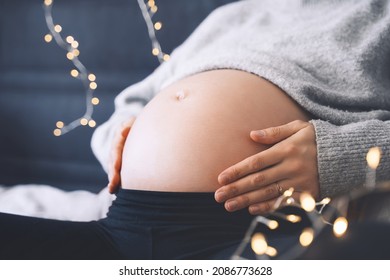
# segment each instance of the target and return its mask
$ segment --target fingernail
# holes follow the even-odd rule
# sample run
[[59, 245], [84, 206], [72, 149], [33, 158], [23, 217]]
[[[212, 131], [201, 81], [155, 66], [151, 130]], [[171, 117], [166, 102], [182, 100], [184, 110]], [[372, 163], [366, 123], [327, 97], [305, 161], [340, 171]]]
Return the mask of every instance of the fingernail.
[[220, 175], [219, 178], [219, 182], [222, 184], [227, 184], [229, 180], [229, 178], [227, 174], [224, 173]]
[[249, 208], [249, 212], [252, 214], [257, 214], [258, 210], [259, 212], [259, 207], [257, 206], [250, 206]]
[[227, 205], [228, 210], [233, 211], [238, 207], [238, 203], [237, 202], [233, 200], [233, 201], [228, 202]]
[[266, 135], [266, 134], [264, 130], [260, 130], [252, 132], [254, 133], [254, 135], [261, 137], [267, 136]]
[[215, 195], [215, 197], [218, 202], [222, 202], [222, 201], [226, 200], [226, 193], [223, 191], [217, 191]]

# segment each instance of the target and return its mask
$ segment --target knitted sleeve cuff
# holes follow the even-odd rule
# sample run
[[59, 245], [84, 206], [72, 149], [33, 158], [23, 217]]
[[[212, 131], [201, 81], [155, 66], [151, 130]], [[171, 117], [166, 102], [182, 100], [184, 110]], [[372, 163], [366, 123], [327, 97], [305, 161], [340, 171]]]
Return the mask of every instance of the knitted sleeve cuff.
[[321, 197], [329, 197], [348, 192], [357, 187], [364, 187], [367, 167], [366, 160], [366, 155], [369, 149], [376, 146], [382, 148], [382, 157], [377, 172], [377, 180], [390, 180], [390, 157], [389, 153], [390, 147], [390, 122], [385, 122], [377, 120], [371, 120], [357, 123], [353, 123], [341, 126], [337, 126], [321, 120], [311, 120], [316, 132], [317, 152]]

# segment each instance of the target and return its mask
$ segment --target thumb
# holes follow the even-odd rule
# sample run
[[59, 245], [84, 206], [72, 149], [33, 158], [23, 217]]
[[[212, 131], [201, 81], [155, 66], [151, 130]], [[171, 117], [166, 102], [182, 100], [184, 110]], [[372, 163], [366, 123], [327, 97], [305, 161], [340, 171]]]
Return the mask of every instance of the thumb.
[[251, 139], [257, 142], [265, 144], [274, 144], [279, 142], [291, 136], [300, 130], [311, 124], [300, 120], [296, 120], [289, 123], [279, 126], [271, 127], [261, 130], [251, 131], [250, 135]]

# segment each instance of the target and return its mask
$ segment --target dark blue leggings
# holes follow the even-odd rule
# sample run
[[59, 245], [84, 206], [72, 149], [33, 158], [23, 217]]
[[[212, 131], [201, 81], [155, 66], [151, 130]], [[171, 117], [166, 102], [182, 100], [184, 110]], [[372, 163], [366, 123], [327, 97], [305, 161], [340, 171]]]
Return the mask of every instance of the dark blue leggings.
[[[136, 259], [140, 260], [155, 259], [230, 259], [240, 243], [253, 219], [246, 209], [232, 213], [227, 212], [222, 205], [215, 202], [212, 193], [184, 193], [125, 190], [118, 191], [117, 197], [110, 208], [107, 217], [98, 221], [84, 222], [73, 222], [29, 217], [7, 214], [0, 214], [0, 259]], [[313, 259], [390, 259], [390, 243], [387, 238], [390, 234], [390, 224], [386, 222], [352, 222], [346, 235], [339, 239], [335, 238], [330, 227], [326, 227], [309, 248], [300, 255], [293, 256], [294, 258]], [[277, 248], [280, 256], [298, 242], [302, 229], [309, 226], [308, 219], [302, 219], [301, 223], [289, 224], [280, 220], [278, 230], [272, 231], [266, 227], [259, 225], [255, 232], [263, 232], [267, 237], [270, 245]], [[242, 256], [251, 259], [255, 258], [251, 248], [247, 246]], [[300, 210], [288, 207], [280, 210], [286, 213], [301, 214]]]
[[62, 221], [5, 214], [0, 214], [0, 259], [146, 259], [229, 259], [243, 237], [253, 217], [245, 210], [232, 213], [228, 213], [221, 204], [216, 203], [212, 193], [186, 193], [142, 191], [121, 189], [109, 210], [106, 218], [98, 221], [80, 222]]

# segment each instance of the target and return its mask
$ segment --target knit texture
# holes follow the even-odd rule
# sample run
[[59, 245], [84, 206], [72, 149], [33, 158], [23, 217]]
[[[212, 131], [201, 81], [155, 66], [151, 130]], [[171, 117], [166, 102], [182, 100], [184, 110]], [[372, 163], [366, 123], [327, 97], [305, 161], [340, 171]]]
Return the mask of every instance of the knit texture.
[[172, 53], [170, 61], [164, 63], [143, 81], [124, 90], [115, 100], [116, 110], [111, 118], [96, 130], [92, 140], [92, 149], [104, 167], [108, 164], [109, 145], [117, 125], [132, 115], [137, 115], [141, 110], [143, 105], [150, 101], [160, 89], [184, 77], [204, 71], [216, 69], [236, 69], [253, 73], [268, 80], [282, 89], [300, 105], [314, 116], [313, 124], [316, 130], [321, 197], [333, 196], [364, 185], [366, 167], [365, 156], [370, 147], [379, 146], [383, 152], [380, 166], [377, 171], [377, 179], [390, 180], [390, 8], [387, 1], [381, 0], [306, 1], [300, 0], [245, 0], [219, 7], [207, 17], [186, 41]]

